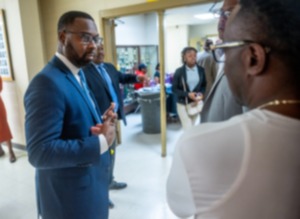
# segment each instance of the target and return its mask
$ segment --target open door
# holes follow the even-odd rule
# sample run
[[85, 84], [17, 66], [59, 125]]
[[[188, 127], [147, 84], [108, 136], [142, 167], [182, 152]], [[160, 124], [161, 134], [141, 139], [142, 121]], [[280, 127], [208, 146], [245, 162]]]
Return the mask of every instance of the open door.
[[[156, 12], [158, 16], [158, 23], [159, 45], [159, 60], [161, 71], [160, 77], [160, 81], [164, 81], [165, 77], [165, 48], [164, 35], [165, 37], [164, 28], [164, 13], [166, 9], [196, 5], [208, 3], [215, 3], [221, 1], [215, 0], [184, 0], [186, 1], [178, 0], [158, 0], [154, 2], [148, 2], [140, 4], [108, 10], [101, 11], [100, 16], [101, 20], [100, 21], [101, 29], [104, 40], [104, 45], [105, 51], [110, 51], [110, 53], [105, 53], [107, 54], [105, 58], [106, 61], [113, 63], [117, 66], [116, 42], [115, 39], [115, 19], [124, 16], [147, 13]], [[164, 158], [167, 153], [166, 130], [166, 119], [161, 119], [161, 154]], [[165, 83], [161, 83], [160, 92], [161, 118], [167, 118], [166, 117], [166, 106], [165, 97], [166, 99], [165, 90]]]

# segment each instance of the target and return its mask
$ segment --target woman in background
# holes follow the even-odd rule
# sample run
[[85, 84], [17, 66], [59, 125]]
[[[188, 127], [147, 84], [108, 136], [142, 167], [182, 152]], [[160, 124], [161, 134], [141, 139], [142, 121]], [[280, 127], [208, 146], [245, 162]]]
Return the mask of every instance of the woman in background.
[[4, 104], [1, 97], [2, 85], [2, 79], [0, 76], [0, 156], [3, 156], [5, 153], [2, 148], [1, 144], [2, 142], [6, 142], [9, 150], [9, 159], [11, 163], [12, 163], [16, 161], [16, 158], [12, 148], [12, 144], [11, 142], [12, 136], [7, 120], [6, 116], [6, 112]]
[[183, 66], [182, 66], [176, 70], [174, 76], [172, 84], [172, 89], [173, 93], [177, 96], [177, 110], [182, 126], [184, 130], [188, 129], [190, 127], [194, 126], [199, 119], [199, 114], [192, 116], [187, 113], [186, 106], [186, 102], [190, 103], [193, 102], [197, 102], [203, 99], [203, 94], [206, 88], [206, 83], [205, 72], [203, 68], [197, 65], [197, 50], [192, 47], [185, 47], [181, 53], [182, 57]]

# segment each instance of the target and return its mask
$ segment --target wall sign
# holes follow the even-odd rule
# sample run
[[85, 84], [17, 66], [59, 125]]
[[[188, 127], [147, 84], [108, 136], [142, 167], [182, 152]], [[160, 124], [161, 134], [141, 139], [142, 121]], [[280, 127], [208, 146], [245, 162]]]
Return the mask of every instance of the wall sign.
[[3, 80], [10, 81], [14, 80], [13, 79], [12, 69], [10, 55], [8, 40], [6, 29], [5, 20], [4, 10], [2, 9], [0, 9], [0, 76], [1, 76]]

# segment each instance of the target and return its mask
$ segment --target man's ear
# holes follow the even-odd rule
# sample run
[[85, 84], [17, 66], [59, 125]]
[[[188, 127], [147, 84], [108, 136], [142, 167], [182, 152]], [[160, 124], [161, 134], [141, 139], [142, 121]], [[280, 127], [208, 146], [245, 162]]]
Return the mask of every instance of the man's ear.
[[248, 45], [248, 49], [246, 55], [246, 61], [247, 69], [247, 73], [254, 76], [254, 75], [258, 75], [262, 73], [263, 73], [264, 70], [266, 65], [266, 55], [265, 48], [260, 45], [255, 43], [252, 43]]
[[64, 31], [60, 31], [59, 34], [59, 41], [64, 45], [65, 44], [66, 36]]

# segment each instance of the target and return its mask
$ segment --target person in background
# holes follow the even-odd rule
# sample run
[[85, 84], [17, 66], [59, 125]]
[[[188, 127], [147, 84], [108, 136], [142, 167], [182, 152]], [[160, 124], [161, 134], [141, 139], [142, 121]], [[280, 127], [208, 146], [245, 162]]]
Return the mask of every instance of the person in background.
[[2, 85], [2, 79], [0, 75], [0, 158], [2, 155], [3, 157], [5, 153], [1, 145], [1, 143], [6, 142], [9, 152], [9, 161], [12, 163], [16, 161], [16, 157], [13, 150], [12, 141], [11, 143], [12, 136], [7, 120], [7, 116], [4, 103], [1, 97]]
[[209, 39], [206, 39], [204, 45], [204, 51], [200, 52], [198, 52], [197, 57], [197, 64], [202, 67], [204, 68], [207, 82], [206, 90], [205, 94], [206, 96], [209, 92], [215, 80], [217, 73], [217, 64], [214, 59], [213, 55], [210, 48], [213, 43], [213, 41]]
[[[138, 67], [138, 70], [135, 71], [135, 75], [138, 76], [145, 76], [146, 78], [147, 70], [147, 66], [145, 64], [141, 63]], [[147, 80], [142, 81], [144, 82], [135, 83], [134, 85], [134, 89], [137, 90], [145, 86], [146, 86]]]
[[154, 82], [157, 84], [160, 84], [160, 64], [158, 63], [155, 68], [154, 78]]
[[[99, 44], [96, 50], [96, 54], [94, 60], [83, 69], [89, 86], [95, 97], [97, 103], [101, 111], [105, 111], [110, 106], [113, 101], [115, 104], [114, 112], [117, 112], [118, 119], [122, 119], [126, 126], [126, 121], [125, 114], [123, 108], [123, 101], [120, 90], [119, 84], [124, 84], [140, 82], [143, 83], [145, 76], [143, 75], [124, 74], [120, 72], [110, 63], [104, 62], [105, 53], [104, 52], [103, 44]], [[114, 176], [113, 172], [115, 164], [116, 152], [116, 147], [117, 143], [115, 140], [110, 149], [111, 163], [109, 181], [110, 185], [110, 189], [114, 189], [117, 190], [126, 188], [127, 184], [123, 182], [118, 182], [114, 180]], [[110, 208], [114, 208], [114, 203], [110, 201], [109, 204]]]
[[[214, 83], [211, 88], [209, 93], [206, 95], [202, 111], [201, 112], [201, 120], [200, 118], [201, 123], [223, 121], [228, 119], [235, 115], [243, 113], [243, 108], [240, 103], [237, 102], [233, 96], [231, 91], [229, 88], [227, 77], [224, 73], [224, 66], [221, 62], [218, 67], [218, 72]], [[238, 0], [224, 0], [223, 6], [220, 11], [220, 15], [218, 28], [219, 34], [219, 38], [223, 39], [225, 28], [226, 22], [231, 12], [235, 6], [238, 2]]]
[[191, 116], [187, 113], [186, 106], [186, 102], [190, 103], [193, 102], [197, 102], [203, 99], [203, 94], [205, 93], [206, 85], [206, 79], [204, 70], [201, 66], [197, 66], [196, 59], [197, 50], [192, 47], [185, 47], [181, 53], [183, 65], [175, 71], [172, 83], [172, 89], [173, 93], [177, 96], [177, 110], [182, 126], [184, 130], [188, 129], [190, 127], [194, 126], [199, 118], [198, 114]]
[[181, 217], [188, 217], [192, 215], [196, 218], [249, 219], [300, 219], [300, 186], [299, 168], [300, 164], [300, 134], [300, 69], [298, 56], [300, 48], [300, 2], [296, 0], [240, 0], [238, 5], [231, 14], [224, 35], [224, 41], [215, 48], [225, 51], [225, 70], [231, 91], [239, 103], [248, 107], [250, 111], [222, 122], [201, 124], [198, 128], [185, 133], [178, 142], [175, 151], [174, 158], [167, 184], [168, 203], [175, 214]]
[[44, 219], [108, 219], [108, 179], [110, 158], [108, 150], [115, 138], [115, 115], [113, 111], [113, 103], [105, 113], [101, 113], [93, 96], [88, 87], [81, 68], [86, 65], [94, 59], [96, 47], [103, 41], [99, 36], [97, 28], [93, 18], [89, 14], [78, 11], [70, 11], [63, 14], [59, 19], [57, 28], [58, 46], [57, 52], [50, 62], [32, 79], [26, 92], [24, 99], [26, 115], [25, 122], [26, 141], [29, 161], [36, 169], [36, 184], [38, 215]]

